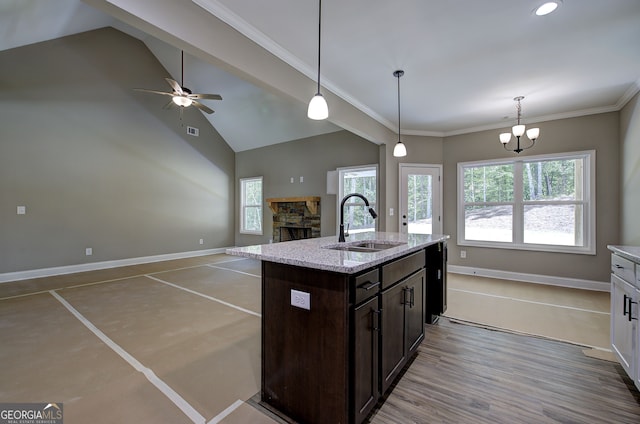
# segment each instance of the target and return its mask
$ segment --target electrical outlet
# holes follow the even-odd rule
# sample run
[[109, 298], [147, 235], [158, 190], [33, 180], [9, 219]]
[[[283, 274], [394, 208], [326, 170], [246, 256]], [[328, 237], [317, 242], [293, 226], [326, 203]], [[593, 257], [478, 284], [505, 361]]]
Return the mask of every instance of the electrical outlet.
[[87, 256], [91, 256], [92, 254], [92, 247], [91, 249], [90, 247], [85, 249], [85, 255]]
[[203, 239], [199, 239], [199, 244], [202, 245], [203, 245], [204, 242]]
[[461, 250], [460, 253], [460, 257], [464, 259], [467, 257], [467, 253], [466, 250]]
[[304, 182], [304, 177], [302, 176], [299, 177], [299, 182], [302, 183]]
[[300, 308], [310, 310], [310, 293], [308, 293], [291, 289], [291, 305]]
[[17, 206], [17, 213], [18, 215], [22, 215], [26, 214], [26, 206]]
[[394, 214], [394, 210], [393, 208], [389, 208], [389, 216], [393, 216]]

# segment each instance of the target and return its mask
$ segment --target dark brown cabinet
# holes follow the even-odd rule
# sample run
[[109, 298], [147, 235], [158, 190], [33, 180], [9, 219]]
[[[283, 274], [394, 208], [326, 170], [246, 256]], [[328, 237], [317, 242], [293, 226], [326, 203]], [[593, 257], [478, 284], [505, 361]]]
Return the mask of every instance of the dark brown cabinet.
[[411, 276], [382, 292], [381, 297], [382, 310], [381, 327], [382, 394], [386, 392], [402, 369], [409, 357], [414, 353], [424, 337], [424, 312], [423, 291], [425, 279], [424, 270], [416, 272]]
[[[424, 337], [425, 307], [425, 250], [420, 250], [353, 275], [311, 269], [271, 262], [263, 262], [262, 269], [262, 378], [261, 399], [264, 404], [301, 423], [360, 423], [364, 421], [391, 385]], [[292, 297], [294, 292], [308, 293], [310, 300], [310, 309], [296, 307]]]
[[363, 304], [354, 308], [353, 315], [354, 330], [352, 367], [353, 373], [352, 383], [353, 412], [354, 422], [358, 423], [363, 421], [375, 406], [380, 396], [378, 372], [379, 366], [379, 299], [377, 294]]

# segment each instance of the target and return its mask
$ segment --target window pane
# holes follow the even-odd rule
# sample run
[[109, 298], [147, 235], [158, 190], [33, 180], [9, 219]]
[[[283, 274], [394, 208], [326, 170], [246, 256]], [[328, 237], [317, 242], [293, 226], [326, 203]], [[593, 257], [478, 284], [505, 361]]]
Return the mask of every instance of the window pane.
[[259, 180], [254, 180], [252, 181], [247, 181], [245, 184], [245, 205], [260, 205], [262, 202], [262, 182]]
[[245, 221], [244, 222], [244, 230], [248, 231], [252, 231], [261, 232], [261, 207], [246, 207], [244, 217]]
[[505, 206], [465, 206], [465, 239], [469, 240], [484, 241], [511, 242], [513, 234], [512, 228], [513, 216], [513, 207], [509, 205]]
[[368, 209], [359, 198], [355, 198], [360, 202], [351, 205], [348, 203], [345, 204], [344, 213], [344, 219], [345, 229], [347, 229], [347, 224], [349, 224], [348, 231], [367, 230], [375, 229], [375, 223], [368, 210]]
[[524, 243], [572, 246], [584, 246], [583, 225], [584, 218], [582, 205], [525, 205], [524, 210]]
[[525, 162], [523, 168], [523, 196], [525, 201], [536, 200], [582, 200], [583, 196], [582, 182], [583, 164], [583, 159], [567, 159], [565, 160], [555, 160], [532, 162]]
[[506, 164], [504, 165], [496, 165], [472, 167], [465, 168], [464, 173], [464, 200], [466, 203], [487, 202], [509, 202], [513, 201], [513, 164]]

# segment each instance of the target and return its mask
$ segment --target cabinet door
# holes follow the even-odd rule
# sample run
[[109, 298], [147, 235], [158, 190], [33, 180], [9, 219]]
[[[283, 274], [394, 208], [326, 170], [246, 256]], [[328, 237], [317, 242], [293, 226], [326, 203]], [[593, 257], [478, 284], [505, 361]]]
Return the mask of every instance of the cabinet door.
[[423, 339], [424, 335], [425, 310], [424, 293], [426, 274], [424, 269], [409, 278], [403, 285], [405, 288], [405, 306], [406, 348], [407, 356], [410, 356], [417, 348]]
[[635, 376], [634, 351], [636, 341], [634, 335], [635, 321], [630, 319], [630, 314], [633, 313], [633, 318], [637, 318], [638, 310], [637, 305], [630, 303], [636, 300], [634, 287], [617, 276], [612, 274], [611, 279], [612, 284], [611, 289], [611, 340], [612, 350], [629, 376]]
[[406, 288], [405, 284], [398, 284], [383, 292], [381, 296], [381, 367], [381, 392], [383, 395], [401, 370], [405, 360], [404, 308]]
[[378, 370], [379, 364], [378, 360], [379, 356], [378, 344], [379, 336], [379, 310], [378, 306], [379, 298], [376, 296], [354, 310], [354, 333], [353, 384], [353, 410], [354, 417], [353, 422], [358, 423], [363, 421], [376, 404], [379, 397]]

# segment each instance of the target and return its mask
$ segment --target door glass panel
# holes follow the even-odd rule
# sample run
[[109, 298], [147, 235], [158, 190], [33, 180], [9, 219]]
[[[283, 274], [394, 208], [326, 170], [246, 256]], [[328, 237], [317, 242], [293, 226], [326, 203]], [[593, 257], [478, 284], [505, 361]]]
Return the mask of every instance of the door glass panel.
[[432, 175], [409, 174], [407, 182], [408, 184], [408, 211], [407, 216], [408, 232], [412, 234], [432, 234], [433, 206], [433, 180]]

